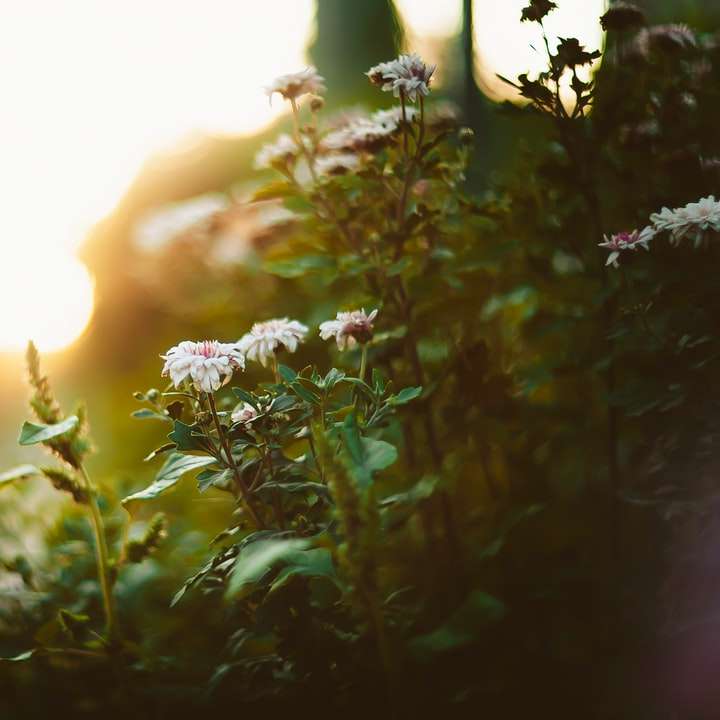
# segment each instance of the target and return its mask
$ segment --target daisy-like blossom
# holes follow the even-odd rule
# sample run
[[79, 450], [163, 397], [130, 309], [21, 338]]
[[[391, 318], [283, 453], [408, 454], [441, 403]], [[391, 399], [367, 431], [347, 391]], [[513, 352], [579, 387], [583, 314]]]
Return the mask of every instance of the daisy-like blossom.
[[[369, 117], [362, 116], [352, 118], [342, 125], [329, 133], [321, 140], [321, 148], [326, 151], [375, 151], [387, 144], [402, 126], [402, 108], [396, 107], [391, 109], [377, 111]], [[419, 112], [413, 108], [406, 108], [406, 122], [411, 123]]]
[[651, 215], [650, 219], [656, 231], [670, 231], [670, 240], [673, 245], [688, 237], [693, 237], [697, 246], [702, 240], [704, 232], [712, 230], [720, 233], [720, 201], [716, 200], [714, 196], [709, 196], [698, 201], [690, 203], [683, 207], [672, 210], [665, 207], [658, 213]]
[[350, 172], [356, 172], [361, 166], [361, 161], [358, 155], [351, 153], [337, 153], [339, 154], [324, 155], [318, 156], [315, 161], [315, 169], [321, 175], [333, 176], [346, 174]]
[[161, 376], [169, 376], [176, 388], [179, 388], [185, 379], [189, 378], [198, 391], [209, 393], [217, 390], [230, 380], [236, 368], [245, 369], [245, 360], [237, 344], [206, 340], [197, 342], [191, 341], [184, 341], [173, 347], [162, 357], [165, 361]]
[[393, 93], [396, 98], [402, 95], [410, 101], [414, 103], [418, 95], [423, 96], [429, 95], [429, 88], [432, 76], [436, 68], [435, 64], [428, 66], [416, 53], [401, 55], [393, 61], [381, 63], [371, 68], [366, 74], [372, 83], [379, 86], [384, 91]]
[[264, 367], [279, 349], [284, 349], [291, 353], [295, 352], [300, 342], [304, 340], [309, 329], [297, 321], [281, 318], [254, 324], [249, 332], [244, 335], [238, 343], [239, 350], [249, 359], [258, 362]]
[[244, 402], [236, 406], [232, 412], [231, 418], [234, 423], [241, 423], [247, 426], [257, 417], [258, 413], [254, 407], [248, 403]]
[[304, 70], [280, 76], [273, 81], [266, 89], [266, 93], [272, 99], [273, 94], [278, 93], [287, 100], [293, 100], [305, 94], [321, 95], [326, 89], [324, 78], [318, 74], [315, 66], [310, 66]]
[[623, 232], [613, 235], [609, 238], [604, 235], [604, 242], [598, 245], [611, 251], [605, 265], [611, 265], [616, 268], [619, 266], [618, 260], [622, 252], [627, 251], [635, 251], [641, 247], [649, 251], [649, 242], [653, 239], [655, 232], [653, 227], [647, 226], [642, 231], [634, 230], [631, 232]]
[[296, 160], [299, 152], [298, 147], [294, 140], [290, 135], [283, 133], [274, 141], [263, 146], [259, 151], [255, 157], [255, 169], [262, 169], [269, 168], [279, 165], [284, 166]]
[[363, 309], [347, 312], [337, 312], [336, 319], [323, 322], [319, 328], [321, 337], [324, 341], [334, 337], [338, 347], [341, 351], [352, 348], [359, 343], [363, 344], [372, 339], [374, 327], [373, 323], [378, 313], [377, 309], [373, 310], [369, 315]]

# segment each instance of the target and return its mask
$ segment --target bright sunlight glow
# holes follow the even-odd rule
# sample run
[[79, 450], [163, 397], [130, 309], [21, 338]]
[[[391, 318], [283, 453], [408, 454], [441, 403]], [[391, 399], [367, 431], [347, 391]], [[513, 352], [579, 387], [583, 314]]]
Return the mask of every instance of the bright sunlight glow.
[[[255, 132], [284, 110], [281, 102], [270, 105], [262, 89], [274, 76], [306, 66], [305, 49], [313, 21], [314, 0], [207, 0], [127, 0], [123, 2], [24, 0], [0, 0], [0, 92], [4, 102], [0, 120], [0, 192], [3, 202], [0, 337], [0, 350], [16, 350], [32, 336], [43, 351], [61, 349], [81, 334], [92, 313], [92, 281], [74, 254], [88, 229], [115, 206], [147, 157], [204, 134]], [[494, 78], [495, 71], [513, 78], [527, 69], [537, 70], [543, 60], [527, 46], [538, 41], [533, 24], [518, 22], [525, 0], [475, 0], [475, 23], [479, 81], [500, 98], [507, 92]], [[460, 29], [461, 1], [396, 0], [413, 37], [447, 37]], [[591, 48], [599, 47], [601, 39], [597, 21], [605, 0], [564, 0], [546, 23], [553, 36], [580, 28], [580, 39]]]
[[147, 157], [203, 133], [248, 133], [258, 129], [282, 111], [282, 103], [269, 104], [262, 87], [277, 75], [304, 67], [304, 52], [313, 18], [313, 0], [270, 0], [258, 3], [241, 0], [210, 0], [201, 3], [178, 0], [127, 0], [123, 2], [23, 0], [0, 0], [0, 91], [4, 105], [0, 118], [0, 188], [3, 210], [0, 335], [0, 350], [16, 350], [33, 337], [42, 351], [58, 349], [72, 342], [83, 330], [92, 313], [92, 284], [75, 253], [89, 227], [115, 206]]

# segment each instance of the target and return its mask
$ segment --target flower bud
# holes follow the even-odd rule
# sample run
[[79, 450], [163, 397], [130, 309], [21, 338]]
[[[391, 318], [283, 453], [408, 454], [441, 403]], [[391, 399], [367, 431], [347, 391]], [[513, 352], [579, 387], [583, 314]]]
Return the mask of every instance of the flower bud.
[[324, 99], [320, 96], [312, 96], [310, 100], [310, 108], [312, 112], [317, 112], [321, 111], [324, 107], [325, 103]]
[[460, 141], [463, 145], [469, 146], [473, 144], [475, 135], [473, 130], [468, 127], [464, 127], [459, 130], [458, 136]]

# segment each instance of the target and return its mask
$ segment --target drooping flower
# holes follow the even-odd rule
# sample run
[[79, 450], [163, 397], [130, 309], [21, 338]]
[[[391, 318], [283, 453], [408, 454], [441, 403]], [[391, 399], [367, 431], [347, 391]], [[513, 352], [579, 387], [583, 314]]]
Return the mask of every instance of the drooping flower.
[[[398, 132], [402, 126], [402, 109], [399, 107], [388, 110], [379, 110], [369, 117], [362, 116], [352, 118], [342, 125], [328, 133], [321, 141], [321, 148], [326, 151], [365, 151], [374, 152], [387, 145]], [[406, 119], [409, 124], [417, 114], [415, 108], [406, 108]]]
[[641, 247], [649, 251], [649, 243], [653, 238], [655, 234], [654, 228], [647, 226], [642, 231], [634, 230], [631, 232], [624, 231], [610, 237], [604, 236], [604, 242], [598, 245], [611, 251], [605, 265], [611, 265], [616, 268], [619, 266], [618, 260], [622, 252], [627, 251], [635, 251]]
[[338, 347], [341, 351], [352, 348], [359, 343], [363, 344], [372, 340], [374, 327], [373, 322], [379, 312], [376, 308], [368, 316], [364, 309], [347, 312], [337, 312], [336, 319], [323, 322], [319, 327], [321, 339], [326, 340], [334, 337]]
[[702, 241], [703, 235], [708, 230], [720, 232], [720, 203], [712, 195], [695, 202], [690, 203], [683, 207], [671, 210], [665, 206], [659, 213], [652, 214], [650, 219], [656, 231], [670, 231], [670, 242], [676, 244], [688, 237], [693, 237], [696, 245]]
[[281, 318], [254, 324], [249, 332], [244, 335], [238, 343], [239, 350], [249, 359], [260, 363], [263, 367], [267, 367], [267, 362], [277, 351], [284, 349], [291, 353], [295, 352], [300, 342], [304, 340], [309, 329], [297, 321]]
[[162, 358], [166, 361], [162, 371], [162, 376], [169, 376], [177, 389], [185, 379], [189, 378], [197, 390], [208, 393], [216, 391], [231, 378], [235, 369], [245, 369], [245, 360], [242, 353], [236, 344], [205, 340], [197, 342], [191, 341], [184, 341], [171, 348]]
[[234, 423], [240, 423], [244, 425], [249, 426], [258, 415], [257, 411], [253, 406], [246, 402], [244, 402], [237, 405], [232, 411], [231, 418]]
[[255, 169], [264, 169], [277, 166], [284, 167], [296, 160], [299, 153], [299, 149], [295, 141], [290, 135], [283, 133], [274, 141], [263, 146], [259, 151], [255, 157]]
[[332, 176], [343, 175], [348, 173], [357, 171], [361, 166], [361, 161], [358, 155], [351, 153], [337, 153], [339, 154], [322, 155], [317, 157], [315, 163], [315, 168], [319, 174]]
[[398, 98], [401, 94], [411, 102], [415, 102], [418, 95], [425, 96], [429, 95], [429, 88], [432, 76], [436, 68], [435, 64], [429, 66], [415, 53], [401, 55], [395, 60], [378, 64], [370, 69], [366, 74], [372, 83], [379, 86], [383, 91], [392, 92]]
[[324, 78], [318, 74], [315, 66], [311, 66], [299, 72], [282, 75], [275, 79], [266, 89], [266, 93], [271, 99], [275, 93], [279, 93], [287, 100], [293, 100], [305, 94], [321, 95], [326, 90]]

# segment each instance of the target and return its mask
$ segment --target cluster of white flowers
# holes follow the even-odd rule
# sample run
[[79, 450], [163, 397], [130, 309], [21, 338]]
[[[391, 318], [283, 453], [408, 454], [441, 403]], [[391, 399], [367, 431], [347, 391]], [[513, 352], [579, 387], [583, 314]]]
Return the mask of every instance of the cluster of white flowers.
[[371, 68], [366, 74], [372, 83], [381, 87], [383, 91], [393, 92], [394, 96], [403, 97], [412, 102], [416, 101], [418, 95], [423, 96], [429, 95], [429, 88], [432, 76], [436, 68], [435, 64], [428, 66], [416, 53], [400, 55], [397, 59], [387, 62], [381, 63]]
[[649, 243], [655, 235], [655, 230], [649, 226], [640, 231], [634, 230], [631, 232], [623, 232], [613, 235], [609, 238], [604, 235], [604, 242], [598, 245], [611, 251], [605, 265], [611, 265], [616, 268], [619, 266], [618, 260], [622, 252], [627, 251], [636, 251], [641, 247], [649, 251]]
[[373, 323], [378, 313], [378, 309], [373, 310], [369, 315], [363, 309], [346, 312], [337, 312], [336, 319], [323, 322], [319, 327], [320, 337], [324, 340], [335, 338], [338, 347], [341, 351], [355, 347], [358, 343], [363, 344], [372, 339], [374, 327]]
[[304, 339], [308, 331], [307, 327], [297, 321], [286, 318], [280, 318], [254, 324], [249, 332], [242, 337], [238, 344], [241, 352], [250, 360], [259, 362], [264, 368], [278, 350], [284, 349], [293, 354]]
[[656, 232], [669, 231], [671, 243], [676, 244], [687, 238], [692, 238], [697, 246], [702, 240], [706, 231], [711, 230], [720, 233], [720, 201], [716, 200], [714, 196], [710, 196], [672, 210], [665, 207], [658, 213], [654, 213], [650, 218]]
[[317, 157], [315, 161], [315, 169], [321, 175], [335, 176], [357, 171], [362, 165], [361, 159], [357, 154], [349, 153], [336, 153], [338, 154], [322, 155]]
[[213, 341], [183, 341], [169, 350], [162, 358], [166, 361], [162, 371], [162, 376], [169, 376], [176, 388], [180, 387], [186, 378], [189, 378], [198, 391], [209, 393], [217, 390], [231, 378], [236, 368], [245, 369], [245, 358], [236, 344]]
[[283, 133], [274, 141], [263, 146], [259, 151], [255, 157], [255, 169], [264, 169], [277, 166], [284, 167], [296, 160], [299, 152], [299, 148], [295, 141], [290, 135]]
[[[175, 387], [180, 388], [185, 380], [189, 380], [198, 391], [208, 393], [215, 392], [228, 382], [236, 369], [244, 370], [246, 359], [258, 362], [265, 368], [278, 351], [283, 350], [294, 353], [308, 333], [308, 328], [300, 322], [286, 318], [279, 318], [257, 323], [236, 343], [222, 343], [218, 341], [184, 341], [173, 347], [160, 357], [166, 361], [162, 373], [163, 378], [169, 375]], [[321, 323], [319, 329], [322, 340], [334, 338], [340, 350], [350, 349], [359, 344], [366, 344], [373, 338], [374, 321], [378, 313], [377, 308], [368, 315], [364, 309], [344, 312], [338, 312], [335, 319]], [[232, 414], [232, 421], [248, 424], [257, 416], [256, 410], [248, 403], [237, 405]]]
[[318, 74], [315, 67], [311, 66], [304, 70], [280, 76], [273, 81], [266, 89], [266, 93], [271, 99], [275, 93], [279, 93], [284, 98], [288, 100], [293, 100], [305, 94], [311, 94], [318, 95], [324, 93], [326, 89], [324, 78]]

